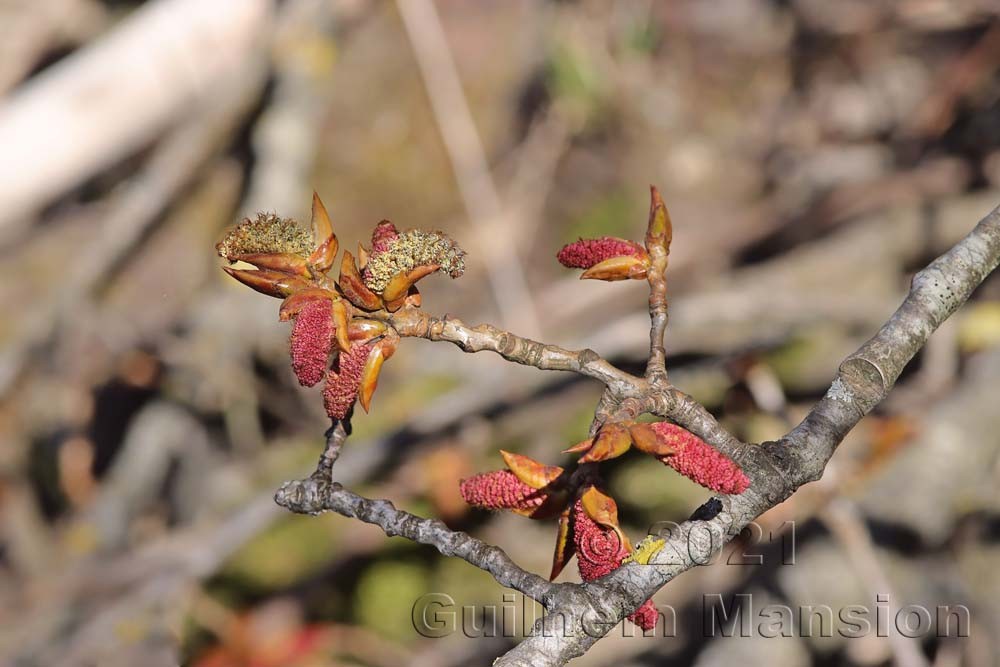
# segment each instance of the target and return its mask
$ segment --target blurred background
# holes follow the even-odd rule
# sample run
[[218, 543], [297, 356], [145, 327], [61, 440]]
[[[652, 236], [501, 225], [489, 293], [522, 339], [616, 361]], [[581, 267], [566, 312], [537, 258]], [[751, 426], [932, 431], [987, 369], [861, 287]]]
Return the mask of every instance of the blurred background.
[[[277, 486], [312, 469], [327, 425], [319, 390], [300, 389], [291, 373], [277, 303], [226, 278], [212, 247], [227, 226], [262, 209], [306, 221], [313, 188], [327, 203], [343, 248], [365, 240], [377, 220], [449, 231], [469, 252], [467, 275], [454, 282], [436, 276], [422, 283], [425, 311], [493, 324], [566, 347], [590, 346], [627, 369], [640, 371], [648, 342], [645, 284], [582, 283], [553, 259], [561, 245], [587, 235], [641, 236], [651, 183], [659, 186], [676, 222], [670, 268], [671, 322], [667, 338], [671, 378], [748, 441], [780, 437], [822, 395], [842, 358], [872, 334], [899, 304], [915, 271], [967, 233], [1000, 199], [1000, 5], [993, 0], [732, 0], [724, 2], [269, 0], [4, 0], [0, 8], [0, 665], [482, 665], [512, 646], [525, 624], [490, 634], [476, 618], [510, 602], [488, 574], [342, 516], [291, 517], [270, 499]], [[579, 665], [917, 665], [985, 667], [1000, 664], [1000, 410], [1000, 278], [993, 277], [934, 336], [885, 403], [848, 437], [823, 477], [769, 513], [711, 566], [688, 572], [654, 598], [677, 611], [675, 637], [628, 638], [615, 629]], [[501, 467], [500, 447], [556, 464], [586, 432], [601, 387], [569, 375], [544, 373], [425, 341], [406, 340], [384, 370], [371, 415], [359, 414], [335, 476], [352, 488], [497, 543], [528, 570], [548, 573], [555, 524], [468, 510], [457, 493], [458, 478]], [[931, 623], [918, 632], [862, 636], [713, 638], [703, 622], [706, 594], [737, 603], [803, 605], [886, 607], [962, 605], [969, 611], [966, 639]], [[630, 454], [605, 464], [608, 484], [635, 541], [656, 521], [682, 521], [710, 495], [649, 457]], [[420, 636], [410, 618], [416, 601], [434, 591], [473, 608], [473, 623], [437, 639]]]

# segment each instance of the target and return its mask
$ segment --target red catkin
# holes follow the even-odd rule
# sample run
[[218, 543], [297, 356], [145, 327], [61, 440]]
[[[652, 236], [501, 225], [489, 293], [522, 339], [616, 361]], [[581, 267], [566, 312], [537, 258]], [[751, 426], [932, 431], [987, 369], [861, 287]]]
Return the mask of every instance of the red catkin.
[[642, 256], [645, 252], [643, 248], [634, 242], [614, 237], [604, 237], [596, 239], [582, 239], [564, 246], [557, 255], [558, 262], [567, 267], [587, 269], [609, 258], [621, 256]]
[[[622, 561], [629, 553], [616, 532], [597, 523], [584, 511], [581, 500], [574, 505], [573, 522], [573, 537], [576, 550], [578, 568], [582, 579], [588, 581], [602, 577], [620, 567]], [[651, 600], [647, 600], [632, 614], [627, 618], [645, 631], [654, 628], [659, 614]]]
[[594, 521], [584, 510], [581, 502], [577, 501], [574, 507], [573, 535], [577, 554], [578, 566], [581, 576], [586, 582], [603, 576], [618, 568], [623, 558], [629, 554], [616, 531], [602, 526]]
[[386, 252], [399, 235], [398, 230], [392, 222], [384, 220], [377, 224], [372, 233], [372, 253], [379, 253]]
[[504, 470], [476, 474], [475, 476], [460, 481], [460, 493], [467, 504], [484, 509], [499, 510], [503, 509], [522, 510], [530, 510], [538, 507], [543, 503], [545, 496], [532, 487], [520, 481], [512, 472]]
[[693, 434], [674, 424], [667, 422], [659, 422], [651, 425], [658, 438], [672, 447], [674, 453], [661, 457], [661, 461], [689, 479], [705, 487], [721, 493], [730, 494], [740, 494], [749, 486], [750, 481], [737, 464]]
[[651, 630], [655, 627], [659, 617], [659, 613], [652, 600], [650, 599], [644, 602], [635, 612], [627, 618], [645, 631]]
[[324, 299], [309, 303], [303, 307], [295, 317], [290, 340], [290, 353], [293, 370], [300, 384], [309, 387], [314, 386], [322, 380], [328, 368], [328, 361], [334, 333], [334, 325], [331, 314], [331, 302]]
[[327, 413], [333, 419], [344, 419], [357, 398], [362, 371], [372, 348], [371, 345], [354, 343], [349, 352], [341, 352], [336, 363], [337, 368], [327, 373], [326, 385], [324, 389], [324, 402]]

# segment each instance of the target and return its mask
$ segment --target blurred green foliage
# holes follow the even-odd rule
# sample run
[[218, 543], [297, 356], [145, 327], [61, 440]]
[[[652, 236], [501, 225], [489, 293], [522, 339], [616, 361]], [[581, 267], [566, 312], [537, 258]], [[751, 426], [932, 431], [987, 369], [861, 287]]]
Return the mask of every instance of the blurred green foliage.
[[365, 570], [359, 578], [354, 604], [355, 616], [361, 623], [390, 638], [402, 641], [411, 640], [415, 637], [411, 616], [414, 603], [427, 592], [428, 568], [413, 561], [406, 562], [396, 561], [378, 561]]
[[578, 217], [573, 222], [567, 231], [566, 240], [570, 242], [580, 238], [589, 238], [607, 236], [627, 237], [636, 229], [636, 221], [642, 219], [641, 213], [637, 207], [636, 202], [622, 190], [616, 190], [596, 200]]
[[259, 534], [229, 560], [220, 573], [221, 578], [235, 578], [252, 587], [264, 590], [274, 590], [289, 586], [320, 570], [335, 556], [340, 536], [329, 523], [323, 528], [323, 520], [301, 515], [289, 515], [274, 523], [270, 529]]
[[611, 495], [624, 505], [629, 505], [634, 514], [649, 522], [672, 517], [684, 518], [710, 495], [706, 490], [671, 470], [657, 460], [649, 456], [634, 455], [627, 458], [617, 469], [609, 481]]

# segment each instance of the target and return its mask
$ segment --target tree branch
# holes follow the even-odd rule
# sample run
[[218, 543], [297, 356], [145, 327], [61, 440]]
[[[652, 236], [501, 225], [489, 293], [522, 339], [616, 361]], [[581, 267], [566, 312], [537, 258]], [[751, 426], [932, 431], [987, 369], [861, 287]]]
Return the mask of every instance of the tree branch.
[[913, 277], [909, 294], [887, 323], [867, 342], [840, 365], [838, 374], [824, 397], [812, 409], [807, 416], [786, 438], [793, 445], [813, 450], [818, 454], [810, 471], [812, 480], [822, 475], [822, 465], [842, 438], [866, 414], [887, 395], [905, 366], [925, 344], [931, 333], [964, 302], [1000, 262], [1000, 206], [984, 217], [968, 236]]
[[[791, 495], [800, 485], [819, 478], [836, 448], [848, 431], [884, 398], [907, 363], [925, 343], [932, 332], [966, 300], [980, 283], [1000, 264], [1000, 206], [984, 217], [970, 234], [914, 277], [908, 297], [880, 331], [841, 364], [839, 372], [826, 394], [799, 425], [780, 441], [738, 449], [741, 465], [753, 483], [741, 496], [722, 496], [722, 510], [709, 521], [687, 521], [670, 534], [646, 567], [632, 562], [604, 577], [586, 584], [576, 606], [568, 608], [557, 606], [535, 626], [532, 635], [494, 663], [499, 666], [561, 665], [585, 651], [667, 582], [686, 570], [706, 562], [752, 520]], [[656, 403], [668, 413], [676, 407], [665, 394]], [[721, 449], [733, 444], [723, 441]]]
[[481, 541], [463, 532], [452, 531], [442, 521], [422, 518], [397, 508], [388, 500], [372, 500], [348, 491], [330, 478], [331, 469], [350, 430], [349, 420], [337, 420], [328, 431], [326, 445], [315, 472], [308, 479], [285, 482], [275, 494], [275, 502], [290, 511], [303, 514], [317, 514], [328, 510], [378, 526], [389, 536], [400, 536], [419, 543], [434, 546], [442, 555], [458, 557], [491, 574], [500, 584], [517, 590], [545, 605], [565, 600], [574, 584], [555, 584], [522, 569], [501, 549]]
[[669, 240], [669, 218], [655, 190], [646, 247], [650, 252], [650, 354], [646, 377], [637, 377], [616, 368], [590, 349], [573, 351], [527, 339], [485, 324], [470, 328], [454, 317], [435, 318], [414, 308], [369, 314], [391, 325], [399, 335], [453, 343], [466, 352], [492, 351], [511, 361], [545, 370], [573, 371], [602, 381], [607, 387], [595, 411], [591, 436], [606, 422], [631, 420], [647, 412], [671, 419], [701, 437], [738, 463], [752, 483], [741, 495], [720, 497], [715, 515], [685, 522], [670, 533], [644, 564], [629, 563], [585, 585], [553, 584], [518, 567], [501, 549], [446, 527], [441, 521], [424, 519], [395, 508], [388, 500], [369, 500], [346, 490], [329, 476], [350, 428], [346, 419], [333, 424], [317, 470], [309, 479], [285, 483], [276, 494], [276, 502], [292, 511], [309, 514], [329, 510], [379, 526], [387, 533], [436, 547], [442, 554], [459, 557], [493, 575], [502, 585], [514, 588], [544, 604], [549, 613], [535, 627], [531, 636], [497, 661], [497, 665], [560, 665], [580, 655], [673, 577], [707, 561], [758, 516], [789, 497], [801, 484], [818, 479], [845, 434], [887, 394], [905, 366], [937, 328], [1000, 263], [1000, 207], [988, 214], [967, 237], [914, 277], [908, 297], [877, 334], [843, 362], [831, 387], [804, 420], [781, 440], [748, 446], [726, 431], [703, 406], [671, 385], [666, 376], [663, 336], [667, 321], [665, 271]]
[[747, 446], [722, 426], [709, 411], [692, 397], [668, 383], [667, 385], [649, 392], [645, 399], [643, 412], [670, 419], [701, 438], [725, 455], [739, 463], [747, 450]]
[[438, 318], [416, 309], [404, 309], [394, 313], [380, 312], [371, 316], [386, 322], [396, 329], [400, 336], [424, 338], [433, 341], [447, 341], [456, 345], [466, 352], [492, 351], [510, 361], [544, 370], [572, 371], [602, 381], [619, 397], [638, 396], [645, 385], [642, 380], [617, 368], [590, 349], [575, 351], [521, 337], [488, 324], [469, 327], [460, 320], [449, 316]]
[[[460, 320], [449, 316], [438, 318], [416, 309], [406, 309], [391, 313], [382, 311], [371, 316], [390, 324], [401, 336], [451, 342], [466, 352], [492, 351], [510, 361], [544, 370], [572, 371], [599, 380], [607, 386], [611, 396], [603, 396], [595, 422], [614, 421], [609, 416], [633, 419], [644, 413], [655, 414], [675, 421], [738, 462], [745, 448], [743, 443], [721, 426], [709, 412], [690, 396], [669, 384], [664, 372], [649, 379], [637, 377], [617, 368], [590, 349], [573, 351], [521, 337], [488, 324], [469, 327]], [[665, 291], [651, 290], [663, 296], [662, 316], [654, 315], [651, 335], [655, 337], [660, 324], [666, 326]], [[653, 368], [658, 364], [655, 352], [651, 352], [650, 363]], [[662, 330], [659, 335], [662, 349]]]
[[573, 585], [551, 583], [539, 576], [522, 569], [501, 549], [481, 541], [463, 532], [452, 531], [440, 520], [426, 519], [396, 508], [390, 501], [368, 499], [345, 489], [338, 483], [313, 477], [307, 479], [285, 482], [276, 493], [275, 501], [290, 511], [305, 514], [316, 514], [328, 510], [378, 526], [389, 536], [400, 536], [422, 544], [433, 546], [443, 555], [458, 557], [491, 574], [502, 585], [517, 590], [547, 606], [553, 600], [560, 588]]

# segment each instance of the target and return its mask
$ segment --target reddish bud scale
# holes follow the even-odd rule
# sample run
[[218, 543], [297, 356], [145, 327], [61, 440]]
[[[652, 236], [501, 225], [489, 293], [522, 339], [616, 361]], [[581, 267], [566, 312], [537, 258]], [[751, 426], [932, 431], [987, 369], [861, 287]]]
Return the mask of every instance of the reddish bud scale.
[[293, 370], [301, 385], [309, 387], [314, 386], [322, 380], [328, 368], [328, 361], [334, 333], [334, 327], [331, 315], [331, 302], [323, 299], [308, 303], [300, 310], [295, 319], [290, 340], [290, 353]]
[[476, 474], [475, 476], [460, 481], [460, 493], [467, 504], [484, 509], [499, 510], [503, 509], [516, 510], [530, 510], [541, 506], [546, 496], [520, 480], [514, 473], [504, 470]]
[[645, 252], [638, 244], [622, 239], [610, 237], [603, 237], [596, 239], [582, 239], [564, 246], [557, 255], [558, 261], [566, 267], [588, 269], [597, 264], [612, 257], [629, 256], [641, 257]]
[[[583, 581], [590, 581], [606, 575], [620, 567], [622, 561], [629, 553], [616, 532], [595, 522], [586, 512], [581, 501], [576, 501], [573, 512], [573, 535], [579, 572]], [[627, 617], [644, 630], [649, 630], [655, 627], [658, 614], [651, 600], [647, 600], [637, 611]]]
[[324, 393], [324, 403], [329, 416], [334, 419], [344, 419], [357, 397], [363, 368], [372, 348], [371, 345], [354, 343], [349, 351], [340, 353], [337, 360], [337, 369], [328, 371]]
[[672, 447], [675, 453], [659, 458], [662, 462], [693, 481], [705, 487], [721, 493], [730, 494], [740, 494], [748, 488], [750, 481], [737, 464], [693, 434], [678, 426], [667, 422], [660, 422], [650, 425], [659, 438]]

